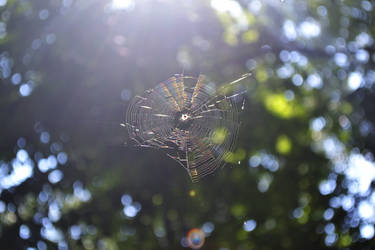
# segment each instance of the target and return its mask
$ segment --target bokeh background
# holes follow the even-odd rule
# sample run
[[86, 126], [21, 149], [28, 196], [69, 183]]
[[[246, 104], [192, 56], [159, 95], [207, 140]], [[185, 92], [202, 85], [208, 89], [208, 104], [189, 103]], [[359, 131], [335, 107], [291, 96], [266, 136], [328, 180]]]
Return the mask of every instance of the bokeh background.
[[[194, 228], [203, 230], [205, 240], [202, 249], [374, 249], [375, 197], [375, 129], [375, 90], [374, 2], [370, 0], [199, 0], [49, 0], [0, 0], [0, 249], [187, 249], [187, 233]], [[241, 116], [241, 129], [236, 151], [232, 153], [241, 164], [229, 164], [196, 184], [191, 183], [187, 173], [175, 162], [159, 151], [126, 147], [127, 133], [121, 125], [130, 99], [175, 74], [181, 72], [194, 77], [203, 72], [219, 85], [251, 71], [253, 76], [242, 82], [249, 90], [246, 95], [246, 107]]]

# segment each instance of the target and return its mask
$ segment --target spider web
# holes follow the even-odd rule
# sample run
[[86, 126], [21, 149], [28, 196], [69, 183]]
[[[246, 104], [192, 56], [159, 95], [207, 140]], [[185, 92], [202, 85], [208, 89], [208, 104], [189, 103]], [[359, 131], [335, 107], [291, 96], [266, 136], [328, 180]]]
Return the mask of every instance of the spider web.
[[213, 172], [224, 165], [228, 156], [234, 148], [239, 128], [239, 118], [238, 99], [244, 92], [228, 95], [236, 84], [251, 74], [247, 74], [217, 89], [201, 74], [198, 78], [181, 75], [176, 75], [146, 91], [143, 96], [135, 96], [128, 107], [124, 126], [128, 129], [129, 138], [134, 141], [136, 146], [162, 149], [171, 158], [178, 162], [189, 174], [193, 182]]

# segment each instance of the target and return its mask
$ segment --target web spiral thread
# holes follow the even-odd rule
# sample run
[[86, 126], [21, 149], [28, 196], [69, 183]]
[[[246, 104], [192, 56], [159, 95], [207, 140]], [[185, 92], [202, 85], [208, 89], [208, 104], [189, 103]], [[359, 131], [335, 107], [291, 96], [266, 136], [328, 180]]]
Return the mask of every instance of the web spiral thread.
[[239, 130], [239, 119], [238, 98], [244, 93], [239, 93], [228, 96], [228, 92], [237, 83], [249, 76], [247, 75], [217, 89], [201, 75], [197, 78], [180, 75], [176, 75], [159, 84], [155, 87], [146, 91], [143, 96], [135, 96], [129, 105], [126, 115], [125, 124], [128, 130], [129, 137], [134, 141], [136, 146], [162, 149], [170, 157], [179, 163], [189, 174], [193, 182], [213, 172], [224, 165], [229, 154], [233, 151]]

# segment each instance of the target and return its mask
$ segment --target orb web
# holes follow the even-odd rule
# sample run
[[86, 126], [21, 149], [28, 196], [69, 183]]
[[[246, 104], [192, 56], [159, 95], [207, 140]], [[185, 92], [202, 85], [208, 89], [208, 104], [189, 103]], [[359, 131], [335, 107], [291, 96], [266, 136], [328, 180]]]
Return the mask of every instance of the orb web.
[[198, 78], [181, 75], [176, 75], [146, 91], [143, 96], [135, 96], [130, 103], [126, 114], [125, 125], [128, 130], [129, 137], [134, 141], [136, 146], [162, 149], [171, 158], [178, 162], [189, 174], [193, 182], [213, 172], [224, 165], [228, 156], [234, 148], [239, 128], [239, 116], [238, 99], [244, 92], [228, 95], [237, 83], [249, 76], [247, 74], [238, 79], [217, 89], [201, 74]]

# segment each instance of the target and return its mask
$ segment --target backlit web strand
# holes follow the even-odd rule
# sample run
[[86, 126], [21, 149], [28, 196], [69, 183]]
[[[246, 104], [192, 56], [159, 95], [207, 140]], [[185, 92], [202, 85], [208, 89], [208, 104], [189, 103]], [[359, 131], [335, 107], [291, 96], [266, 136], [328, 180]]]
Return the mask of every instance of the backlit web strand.
[[235, 99], [244, 93], [242, 92], [226, 96], [227, 89], [250, 75], [246, 75], [217, 89], [201, 75], [197, 78], [180, 75], [176, 75], [159, 84], [155, 88], [145, 91], [144, 96], [135, 96], [129, 105], [126, 116], [125, 126], [127, 127], [129, 136], [136, 146], [156, 148], [164, 150], [168, 156], [175, 160], [188, 171], [189, 175], [194, 182], [207, 175], [212, 173], [217, 169], [225, 164], [228, 156], [234, 148], [239, 128], [239, 111]]

